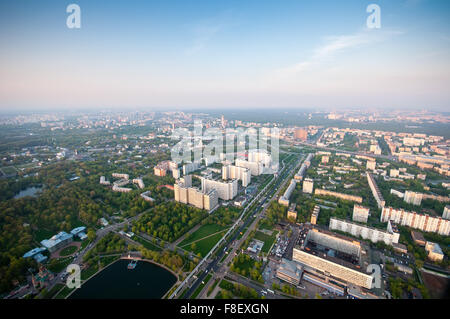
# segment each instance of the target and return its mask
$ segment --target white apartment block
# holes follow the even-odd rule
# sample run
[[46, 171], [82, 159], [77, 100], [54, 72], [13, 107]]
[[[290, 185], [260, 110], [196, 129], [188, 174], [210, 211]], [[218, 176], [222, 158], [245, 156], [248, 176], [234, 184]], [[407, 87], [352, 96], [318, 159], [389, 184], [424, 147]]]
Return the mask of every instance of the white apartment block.
[[265, 167], [269, 167], [271, 165], [272, 161], [271, 153], [270, 155], [268, 152], [259, 150], [253, 150], [248, 152], [248, 161], [251, 162], [261, 162]]
[[250, 184], [251, 180], [251, 171], [247, 168], [230, 165], [224, 165], [222, 168], [222, 179], [225, 180], [232, 179], [236, 179], [241, 180], [243, 187], [247, 187]]
[[212, 190], [214, 189], [218, 192], [218, 197], [223, 200], [231, 200], [237, 195], [238, 187], [238, 180], [233, 180], [228, 182], [220, 181], [215, 181], [210, 179], [202, 178], [201, 180], [202, 188], [203, 192], [208, 193]]
[[394, 189], [392, 189], [391, 188], [390, 193], [398, 197], [403, 199], [404, 197], [404, 193], [401, 192]]
[[200, 209], [204, 209], [209, 211], [218, 205], [218, 194], [216, 190], [212, 190], [208, 192], [203, 192], [196, 188], [191, 187], [187, 187], [182, 183], [178, 183], [174, 185], [174, 193], [175, 201], [183, 203], [192, 205]]
[[423, 195], [424, 194], [420, 193], [409, 191], [405, 191], [404, 197], [404, 201], [407, 203], [412, 204], [420, 207], [422, 199]]
[[192, 163], [184, 164], [183, 167], [183, 175], [188, 175], [188, 174], [197, 170], [200, 168], [200, 164], [196, 162]]
[[313, 193], [314, 181], [312, 179], [306, 178], [303, 182], [303, 189], [302, 189], [304, 193], [308, 193], [311, 194]]
[[400, 235], [398, 231], [394, 231], [395, 227], [392, 227], [391, 223], [388, 223], [388, 229], [392, 230], [384, 231], [370, 227], [357, 224], [347, 221], [339, 219], [332, 217], [330, 219], [329, 230], [338, 230], [352, 235], [356, 237], [362, 236], [361, 237], [366, 240], [369, 240], [374, 243], [383, 242], [387, 245], [397, 244], [399, 240]]
[[261, 162], [252, 162], [241, 159], [236, 159], [235, 164], [235, 166], [246, 168], [250, 170], [252, 175], [254, 176], [258, 176], [262, 174], [263, 172], [263, 163]]
[[433, 232], [442, 235], [448, 236], [450, 232], [450, 220], [444, 219], [440, 217], [433, 217], [428, 215], [420, 214], [413, 212], [404, 211], [403, 209], [397, 209], [390, 207], [384, 207], [380, 219], [383, 223], [384, 222], [392, 221], [399, 225], [406, 226], [417, 229], [427, 232]]
[[443, 216], [441, 216], [445, 219], [450, 220], [450, 206], [448, 205], [446, 206], [445, 207], [443, 212]]
[[368, 218], [370, 210], [371, 209], [358, 205], [354, 205], [352, 218], [354, 222], [355, 221], [365, 223], [367, 223]]

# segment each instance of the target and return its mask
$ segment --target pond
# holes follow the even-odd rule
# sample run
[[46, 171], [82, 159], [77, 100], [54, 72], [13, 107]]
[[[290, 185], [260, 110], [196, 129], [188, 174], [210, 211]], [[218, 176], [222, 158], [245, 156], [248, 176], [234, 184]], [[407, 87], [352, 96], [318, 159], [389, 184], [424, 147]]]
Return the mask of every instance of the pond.
[[85, 283], [68, 298], [71, 299], [161, 299], [176, 282], [176, 278], [172, 273], [165, 269], [152, 263], [143, 261], [139, 261], [134, 269], [128, 269], [129, 260], [118, 260], [96, 275]]
[[37, 197], [34, 195], [42, 189], [42, 187], [30, 187], [26, 189], [21, 191], [16, 195], [15, 194], [14, 198], [17, 199], [28, 196]]

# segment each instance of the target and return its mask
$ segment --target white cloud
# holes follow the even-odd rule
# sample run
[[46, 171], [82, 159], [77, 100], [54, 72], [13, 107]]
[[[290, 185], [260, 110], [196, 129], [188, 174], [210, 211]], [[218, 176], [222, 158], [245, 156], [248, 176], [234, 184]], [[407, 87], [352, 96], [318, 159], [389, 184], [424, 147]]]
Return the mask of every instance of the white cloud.
[[323, 62], [332, 59], [338, 54], [362, 47], [372, 45], [376, 43], [382, 42], [394, 36], [404, 34], [400, 31], [386, 30], [387, 31], [363, 29], [365, 30], [350, 35], [330, 36], [324, 38], [324, 44], [314, 50], [312, 55], [307, 60], [276, 70], [271, 76], [278, 78], [285, 76], [288, 76], [306, 71], [314, 66], [319, 66]]

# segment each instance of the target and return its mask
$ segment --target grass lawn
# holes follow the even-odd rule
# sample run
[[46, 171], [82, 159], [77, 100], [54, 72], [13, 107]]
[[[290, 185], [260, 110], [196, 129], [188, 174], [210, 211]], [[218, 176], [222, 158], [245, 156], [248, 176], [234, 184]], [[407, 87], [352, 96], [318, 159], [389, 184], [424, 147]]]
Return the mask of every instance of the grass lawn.
[[98, 266], [99, 265], [95, 264], [86, 269], [82, 270], [81, 275], [81, 280], [83, 280], [83, 281], [88, 279], [98, 271]]
[[73, 254], [78, 250], [78, 247], [76, 246], [69, 246], [67, 247], [62, 250], [61, 249], [60, 255], [61, 257], [65, 257]]
[[262, 252], [267, 253], [269, 252], [269, 250], [272, 246], [276, 238], [276, 236], [278, 232], [277, 231], [273, 231], [272, 235], [270, 236], [264, 233], [257, 231], [254, 237], [256, 239], [260, 240], [264, 242], [264, 245], [262, 249]]
[[202, 225], [200, 228], [190, 235], [179, 244], [180, 247], [187, 245], [195, 241], [223, 230], [229, 228], [227, 227], [220, 226], [216, 224], [205, 224], [207, 225]]
[[82, 243], [80, 247], [80, 250], [82, 250], [86, 247], [87, 247], [90, 242], [90, 241], [86, 239], [87, 240], [82, 241]]
[[249, 271], [254, 268], [255, 261], [252, 259], [248, 260], [250, 261], [245, 261], [241, 263], [242, 262], [236, 261], [238, 262], [234, 263], [235, 267], [238, 267], [240, 271], [245, 270], [247, 275], [248, 275]]
[[195, 242], [195, 246], [196, 246], [195, 250], [192, 250], [191, 245], [187, 245], [183, 247], [182, 248], [186, 250], [191, 251], [195, 254], [200, 253], [202, 257], [206, 256], [208, 253], [221, 238], [223, 237], [225, 230], [220, 233], [206, 238], [202, 240]]

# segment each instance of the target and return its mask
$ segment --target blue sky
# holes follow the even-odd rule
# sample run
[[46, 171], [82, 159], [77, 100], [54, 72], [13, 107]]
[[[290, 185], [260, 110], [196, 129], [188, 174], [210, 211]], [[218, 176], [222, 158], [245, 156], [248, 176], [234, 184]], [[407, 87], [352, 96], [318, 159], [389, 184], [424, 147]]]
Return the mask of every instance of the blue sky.
[[[343, 108], [348, 107], [450, 109], [450, 1], [443, 0], [349, 1], [263, 1], [242, 0], [238, 1], [124, 1], [74, 0], [70, 1], [20, 0], [0, 0], [0, 69], [0, 109], [19, 108], [126, 108], [157, 107], [178, 108], [201, 107], [260, 108], [293, 107]], [[66, 8], [71, 2], [81, 6], [81, 29], [68, 29], [66, 25]], [[371, 2], [381, 6], [381, 29], [366, 29], [367, 15], [366, 8]]]

